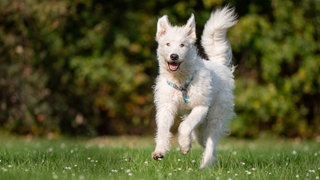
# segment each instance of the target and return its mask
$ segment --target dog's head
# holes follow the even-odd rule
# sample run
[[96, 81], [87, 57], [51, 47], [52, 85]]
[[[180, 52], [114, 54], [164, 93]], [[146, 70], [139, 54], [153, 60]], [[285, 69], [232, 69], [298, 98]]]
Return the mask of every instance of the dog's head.
[[167, 15], [165, 15], [158, 20], [157, 27], [156, 40], [158, 43], [158, 50], [157, 50], [160, 66], [166, 67], [170, 71], [175, 71], [179, 70], [181, 64], [182, 64], [186, 61], [186, 57], [189, 51], [195, 42], [196, 39], [195, 22], [193, 13], [187, 22], [184, 26], [172, 26], [169, 21]]

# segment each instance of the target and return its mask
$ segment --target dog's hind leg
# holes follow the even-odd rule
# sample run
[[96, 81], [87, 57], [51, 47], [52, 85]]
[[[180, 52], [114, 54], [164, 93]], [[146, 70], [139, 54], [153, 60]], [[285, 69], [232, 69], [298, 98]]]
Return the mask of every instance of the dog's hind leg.
[[203, 133], [204, 147], [205, 145], [202, 160], [200, 167], [200, 168], [204, 168], [216, 162], [216, 151], [218, 143], [218, 140], [225, 130], [225, 128], [228, 123], [229, 119], [230, 119], [234, 116], [232, 101], [228, 101], [229, 99], [224, 97], [223, 100], [218, 100], [214, 106], [209, 109], [206, 128], [205, 126], [204, 129]]
[[200, 167], [201, 169], [216, 163], [216, 151], [219, 138], [220, 134], [220, 128], [221, 126], [218, 121], [214, 122], [209, 122], [207, 126], [206, 128], [205, 126], [205, 134], [203, 138], [204, 142], [204, 150], [202, 159]]
[[192, 133], [195, 129], [203, 120], [207, 115], [208, 109], [208, 107], [204, 106], [198, 106], [194, 108], [193, 108], [189, 115], [182, 121], [179, 127], [179, 135], [178, 140], [180, 147], [181, 152], [184, 154], [188, 153], [191, 147], [191, 137]]

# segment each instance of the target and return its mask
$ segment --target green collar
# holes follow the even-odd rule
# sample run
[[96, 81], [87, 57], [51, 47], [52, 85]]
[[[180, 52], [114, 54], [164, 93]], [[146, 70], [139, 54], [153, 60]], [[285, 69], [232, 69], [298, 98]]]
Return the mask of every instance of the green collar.
[[188, 96], [188, 88], [191, 83], [193, 79], [193, 75], [191, 75], [188, 80], [187, 80], [183, 86], [179, 86], [172, 82], [167, 80], [168, 85], [169, 85], [174, 88], [182, 92], [183, 99], [185, 103], [189, 103], [190, 101], [189, 97]]

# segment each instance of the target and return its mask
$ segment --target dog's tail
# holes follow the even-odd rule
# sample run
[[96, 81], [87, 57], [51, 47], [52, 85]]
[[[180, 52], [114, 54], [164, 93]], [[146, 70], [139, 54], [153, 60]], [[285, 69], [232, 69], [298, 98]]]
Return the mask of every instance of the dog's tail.
[[233, 26], [237, 21], [237, 17], [233, 8], [227, 6], [222, 9], [220, 9], [212, 13], [204, 28], [203, 33], [201, 40], [201, 43], [209, 59], [212, 61], [226, 65], [230, 65], [232, 58], [232, 52], [231, 47], [226, 37], [227, 29]]

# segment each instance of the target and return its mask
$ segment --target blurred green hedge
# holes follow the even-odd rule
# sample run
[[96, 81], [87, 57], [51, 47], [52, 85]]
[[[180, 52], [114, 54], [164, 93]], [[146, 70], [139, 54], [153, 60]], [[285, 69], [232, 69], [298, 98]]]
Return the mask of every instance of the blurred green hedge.
[[166, 13], [174, 23], [183, 24], [192, 12], [196, 15], [198, 38], [211, 11], [228, 3], [235, 7], [239, 15], [238, 24], [228, 33], [234, 52], [234, 62], [237, 66], [236, 73], [236, 106], [237, 116], [230, 127], [234, 136], [254, 137], [267, 133], [290, 137], [312, 137], [320, 135], [320, 46], [320, 28], [320, 4], [313, 0], [297, 1], [285, 1], [277, 0], [256, 2], [252, 0], [245, 3], [234, 1], [224, 2], [220, 0], [186, 1], [138, 1], [128, 0], [122, 1], [76, 0], [72, 1], [8, 0], [0, 0], [0, 128], [4, 131], [23, 134], [45, 135], [49, 134], [92, 135], [115, 134], [154, 134], [154, 111], [152, 89], [157, 72], [156, 49], [157, 44], [154, 39], [157, 18]]

